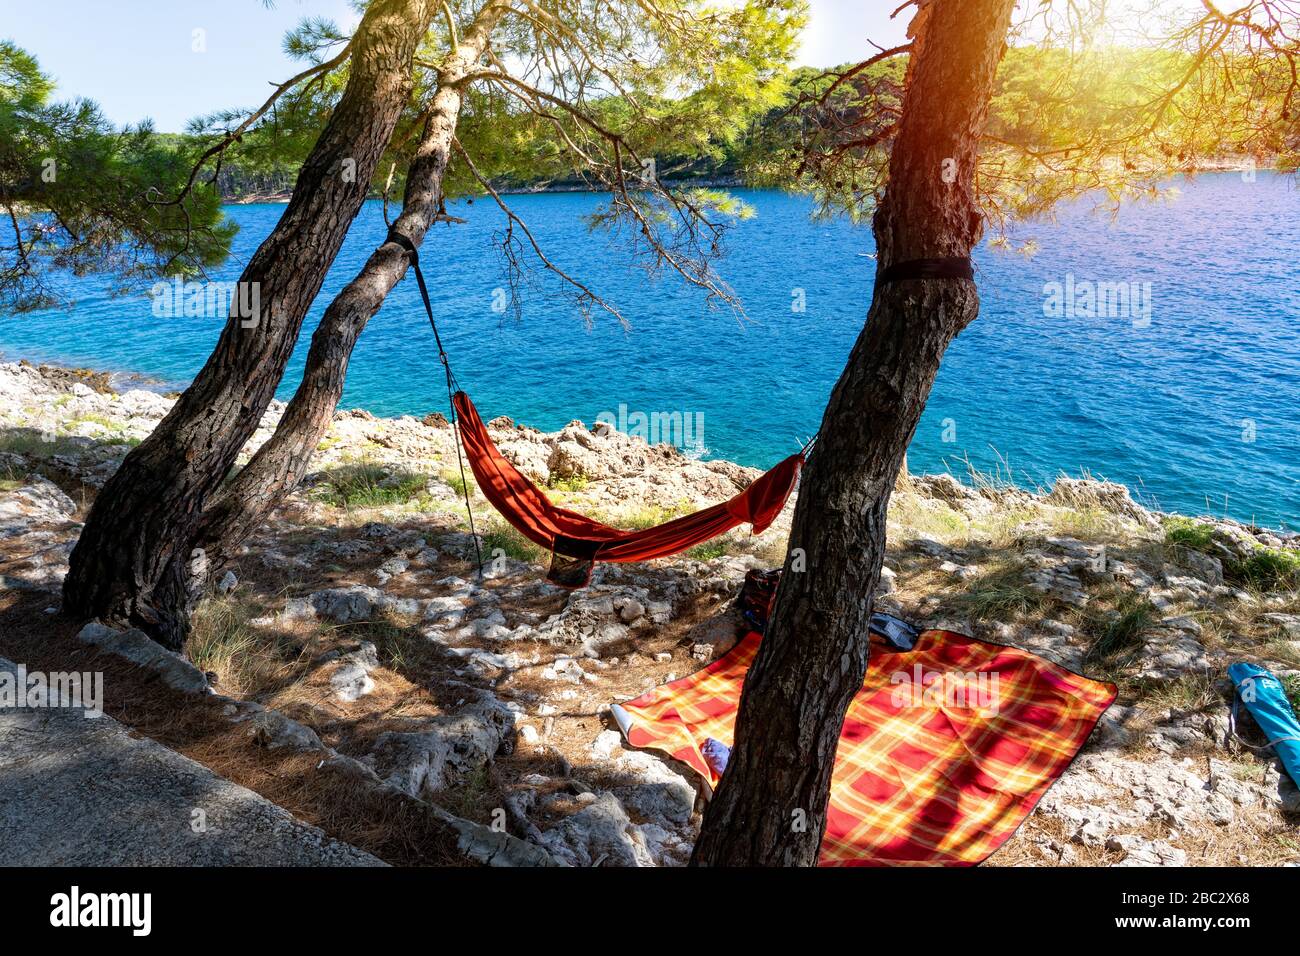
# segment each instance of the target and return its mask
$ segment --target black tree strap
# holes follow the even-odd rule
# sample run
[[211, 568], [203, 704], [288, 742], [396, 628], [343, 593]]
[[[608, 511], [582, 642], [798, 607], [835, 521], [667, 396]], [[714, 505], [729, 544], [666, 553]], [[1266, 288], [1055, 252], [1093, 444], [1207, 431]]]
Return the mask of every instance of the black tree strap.
[[974, 268], [970, 257], [942, 257], [938, 258], [921, 258], [895, 263], [885, 268], [877, 281], [882, 285], [893, 282], [920, 279], [961, 279], [974, 280]]
[[454, 399], [457, 384], [438, 330], [425, 280], [419, 265], [418, 250], [409, 238], [390, 227], [386, 240], [399, 246], [406, 252], [410, 266], [415, 274], [419, 290], [437, 345], [440, 360], [445, 370], [452, 425], [462, 488], [480, 577], [483, 571], [483, 560], [478, 536], [476, 532], [460, 441], [459, 424]]

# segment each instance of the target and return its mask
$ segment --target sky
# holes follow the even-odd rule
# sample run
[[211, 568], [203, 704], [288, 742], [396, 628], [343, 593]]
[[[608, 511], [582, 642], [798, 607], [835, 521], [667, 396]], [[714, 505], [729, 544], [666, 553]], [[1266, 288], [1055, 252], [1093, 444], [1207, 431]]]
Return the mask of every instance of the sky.
[[[0, 38], [12, 40], [36, 56], [45, 72], [57, 81], [57, 98], [87, 97], [98, 102], [107, 118], [120, 126], [150, 118], [161, 132], [181, 132], [190, 118], [224, 109], [258, 107], [277, 84], [303, 68], [285, 56], [280, 45], [286, 31], [306, 16], [325, 16], [348, 29], [358, 19], [347, 0], [279, 0], [269, 9], [259, 0], [79, 0], [0, 0]], [[891, 22], [888, 15], [900, 0], [811, 0], [811, 16], [798, 59], [800, 64], [823, 67], [860, 60], [869, 49], [868, 39], [887, 46], [902, 41], [908, 13]]]

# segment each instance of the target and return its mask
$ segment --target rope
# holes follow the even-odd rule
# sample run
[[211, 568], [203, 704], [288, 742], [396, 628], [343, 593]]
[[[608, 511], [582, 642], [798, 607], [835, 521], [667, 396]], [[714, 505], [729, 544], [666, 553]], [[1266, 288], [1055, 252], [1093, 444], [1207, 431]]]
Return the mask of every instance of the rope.
[[[1240, 691], [1236, 690], [1234, 694], [1229, 716], [1228, 739], [1234, 739], [1240, 744], [1253, 751], [1260, 752], [1273, 749], [1275, 744], [1291, 741], [1300, 741], [1300, 736], [1294, 735], [1286, 735], [1269, 741], [1266, 734], [1266, 743], [1262, 746], [1253, 745], [1243, 739], [1237, 731], [1238, 716], [1240, 699]], [[1252, 682], [1256, 679], [1252, 677], [1242, 683]]]
[[437, 345], [440, 360], [445, 370], [449, 405], [462, 488], [476, 559], [479, 577], [482, 578], [484, 565], [479, 538], [476, 531], [462, 452], [458, 418], [453, 395], [460, 388], [452, 370], [436, 324], [425, 280], [419, 265], [418, 250], [409, 238], [390, 227], [386, 240], [400, 246], [406, 253], [410, 266], [414, 271], [420, 293]]

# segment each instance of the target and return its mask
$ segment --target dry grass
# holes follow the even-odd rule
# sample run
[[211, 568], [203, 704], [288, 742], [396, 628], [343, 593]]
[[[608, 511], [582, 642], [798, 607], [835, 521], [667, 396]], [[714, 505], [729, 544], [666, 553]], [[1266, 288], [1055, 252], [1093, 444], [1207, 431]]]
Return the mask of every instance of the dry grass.
[[943, 503], [900, 490], [891, 497], [888, 516], [892, 535], [903, 538], [923, 536], [930, 537], [949, 545], [961, 545], [968, 539], [971, 527], [970, 521], [961, 514]]
[[312, 656], [320, 647], [308, 625], [285, 623], [269, 629], [254, 627], [248, 622], [262, 611], [244, 599], [223, 596], [209, 598], [200, 605], [195, 614], [187, 653], [194, 665], [217, 675], [217, 685], [223, 693], [244, 699], [262, 700], [274, 691], [302, 678], [307, 670]]
[[1147, 689], [1141, 702], [1144, 707], [1155, 712], [1170, 710], [1185, 712], [1199, 712], [1212, 707], [1225, 707], [1226, 703], [1215, 689], [1215, 681], [1209, 674], [1201, 673], [1187, 675], [1177, 680], [1161, 683]]
[[1028, 586], [1025, 566], [1017, 561], [1009, 560], [981, 570], [980, 574], [969, 583], [965, 591], [954, 596], [950, 604], [958, 612], [973, 619], [1010, 622], [1027, 615], [1040, 615], [1050, 602], [1046, 595]]

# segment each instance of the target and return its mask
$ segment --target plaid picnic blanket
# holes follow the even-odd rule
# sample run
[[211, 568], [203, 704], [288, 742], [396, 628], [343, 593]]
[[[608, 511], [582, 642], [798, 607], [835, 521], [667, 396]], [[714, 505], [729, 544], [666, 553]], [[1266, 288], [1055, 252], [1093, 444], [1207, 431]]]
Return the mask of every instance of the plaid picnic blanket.
[[[924, 631], [913, 650], [901, 652], [875, 641], [866, 680], [848, 709], [837, 754], [820, 865], [974, 865], [984, 860], [1010, 837], [1052, 783], [1067, 767], [1115, 696], [1115, 686], [1085, 678], [1028, 652], [946, 631]], [[742, 684], [763, 636], [751, 631], [732, 651], [700, 671], [612, 708], [630, 745], [660, 750], [693, 768], [712, 788], [720, 778], [702, 752], [719, 749], [709, 739], [730, 748]]]

